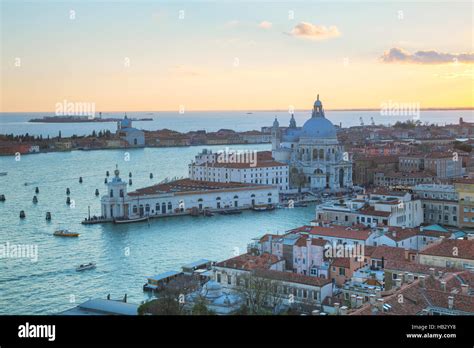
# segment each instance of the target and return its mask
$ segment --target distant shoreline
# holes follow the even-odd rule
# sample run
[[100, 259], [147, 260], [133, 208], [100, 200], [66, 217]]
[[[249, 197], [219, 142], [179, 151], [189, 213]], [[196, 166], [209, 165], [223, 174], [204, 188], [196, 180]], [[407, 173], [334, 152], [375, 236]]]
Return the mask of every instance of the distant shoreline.
[[[288, 112], [288, 109], [269, 109], [247, 110], [188, 110], [184, 113], [203, 112]], [[125, 112], [134, 113], [170, 113], [174, 112], [179, 113], [179, 110], [162, 110], [158, 111], [142, 110], [135, 111], [131, 110], [117, 110], [115, 111], [102, 111], [102, 113], [121, 113]], [[452, 108], [420, 108], [420, 111], [466, 111], [473, 110], [474, 112], [474, 107], [454, 107]], [[380, 111], [382, 108], [345, 108], [341, 109], [326, 109], [324, 110], [334, 112], [345, 111], [356, 111], [360, 112], [365, 111]], [[51, 111], [1, 111], [0, 116], [3, 114], [13, 114], [36, 113], [55, 113]], [[295, 109], [294, 112], [306, 112], [311, 111], [310, 109]]]

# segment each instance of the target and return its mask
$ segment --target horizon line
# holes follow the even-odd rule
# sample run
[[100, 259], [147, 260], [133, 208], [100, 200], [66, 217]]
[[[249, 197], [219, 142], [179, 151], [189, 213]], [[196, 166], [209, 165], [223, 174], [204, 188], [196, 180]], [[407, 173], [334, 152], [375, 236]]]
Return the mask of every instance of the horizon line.
[[[192, 110], [186, 110], [183, 114], [190, 112], [286, 112], [290, 113], [289, 110], [283, 109], [214, 109], [194, 109]], [[463, 111], [474, 110], [474, 106], [469, 106], [467, 107], [430, 107], [420, 108], [420, 111], [443, 111], [456, 110]], [[134, 112], [134, 113], [139, 112], [172, 112], [179, 113], [179, 110], [109, 110], [107, 111], [98, 111], [103, 113]], [[338, 108], [336, 109], [325, 109], [325, 111], [332, 111], [336, 112], [343, 111], [378, 111], [382, 108]], [[52, 111], [46, 111], [0, 111], [0, 115], [6, 113], [55, 113]], [[311, 109], [295, 109], [294, 112], [304, 112], [311, 111]]]

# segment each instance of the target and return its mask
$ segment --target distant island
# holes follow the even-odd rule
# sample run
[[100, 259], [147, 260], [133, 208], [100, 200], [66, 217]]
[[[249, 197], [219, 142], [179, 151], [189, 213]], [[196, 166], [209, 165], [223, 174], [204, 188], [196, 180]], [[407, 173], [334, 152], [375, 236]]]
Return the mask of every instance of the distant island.
[[[43, 116], [45, 117], [32, 119], [27, 122], [46, 123], [79, 123], [100, 122], [118, 122], [122, 120], [119, 118], [109, 118], [82, 116]], [[152, 121], [152, 118], [133, 118], [132, 121]]]

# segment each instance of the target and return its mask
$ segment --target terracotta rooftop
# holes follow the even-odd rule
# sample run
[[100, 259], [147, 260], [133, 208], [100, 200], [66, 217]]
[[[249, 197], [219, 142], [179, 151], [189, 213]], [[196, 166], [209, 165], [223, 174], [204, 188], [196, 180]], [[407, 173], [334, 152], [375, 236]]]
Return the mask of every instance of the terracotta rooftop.
[[243, 183], [229, 182], [231, 183], [213, 182], [202, 181], [187, 179], [181, 179], [172, 181], [138, 189], [135, 191], [127, 193], [130, 196], [138, 196], [168, 193], [183, 194], [202, 193], [206, 193], [210, 191], [225, 191], [244, 190], [249, 188], [254, 189], [268, 189], [270, 185], [260, 185], [249, 183]]
[[297, 273], [280, 271], [268, 270], [257, 270], [254, 275], [261, 277], [278, 281], [297, 283], [302, 284], [320, 287], [332, 282], [330, 279], [318, 277], [302, 275]]
[[372, 216], [389, 217], [391, 214], [391, 212], [374, 210], [376, 209], [375, 208], [370, 206], [370, 207], [361, 208], [358, 212], [363, 215]]
[[366, 241], [372, 231], [365, 229], [354, 229], [349, 227], [343, 226], [333, 225], [329, 227], [313, 226], [309, 232], [310, 234], [326, 237], [334, 237], [352, 239], [362, 240]]
[[282, 260], [278, 256], [267, 253], [263, 253], [262, 255], [253, 255], [246, 253], [227, 260], [222, 261], [216, 264], [216, 266], [237, 269], [247, 270], [268, 269], [274, 264]]
[[419, 253], [422, 255], [428, 255], [453, 258], [466, 259], [474, 260], [474, 240], [449, 239], [445, 239], [441, 241], [442, 242], [431, 244]]
[[[376, 259], [382, 259], [383, 256], [385, 261], [386, 260], [407, 261], [406, 254], [406, 250], [402, 248], [386, 246], [387, 245], [382, 245], [371, 248], [365, 247], [364, 252], [367, 257], [369, 252], [371, 258]], [[416, 254], [416, 250], [408, 250], [408, 254]]]

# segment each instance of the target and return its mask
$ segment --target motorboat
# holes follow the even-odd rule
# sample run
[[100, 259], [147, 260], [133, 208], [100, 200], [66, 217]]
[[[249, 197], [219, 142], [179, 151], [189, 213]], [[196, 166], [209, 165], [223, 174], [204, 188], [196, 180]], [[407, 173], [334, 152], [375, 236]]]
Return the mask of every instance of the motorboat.
[[147, 221], [149, 218], [149, 216], [143, 216], [141, 217], [136, 218], [118, 219], [114, 219], [114, 223], [118, 224], [122, 224], [138, 222]]
[[83, 264], [82, 264], [76, 267], [76, 271], [82, 271], [96, 268], [96, 264], [93, 262], [89, 262], [91, 263]]
[[253, 211], [257, 211], [257, 212], [273, 210], [275, 209], [275, 206], [271, 204], [264, 204], [260, 205], [254, 205], [252, 208]]
[[72, 232], [66, 229], [58, 229], [60, 230], [56, 230], [53, 234], [54, 236], [67, 237], [77, 237], [81, 234], [74, 232]]

